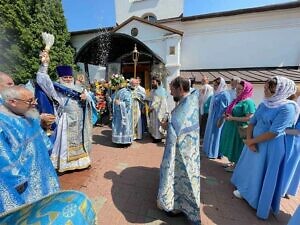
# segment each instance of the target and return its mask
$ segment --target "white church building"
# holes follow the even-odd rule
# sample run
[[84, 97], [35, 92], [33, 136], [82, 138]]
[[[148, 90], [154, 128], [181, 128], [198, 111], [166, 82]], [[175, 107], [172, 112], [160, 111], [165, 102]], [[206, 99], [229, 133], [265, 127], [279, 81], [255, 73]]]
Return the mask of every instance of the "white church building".
[[108, 79], [112, 73], [121, 73], [127, 78], [133, 77], [134, 69], [132, 54], [135, 44], [139, 53], [138, 62], [136, 68], [136, 73], [141, 79], [146, 89], [150, 89], [151, 74], [158, 73], [163, 76], [165, 87], [175, 76], [181, 76], [193, 79], [199, 84], [203, 75], [207, 75], [211, 81], [220, 76], [229, 82], [234, 75], [251, 82], [255, 85], [255, 92], [254, 99], [256, 103], [260, 102], [263, 96], [263, 84], [265, 80], [274, 75], [283, 75], [300, 83], [300, 71], [298, 67], [300, 63], [300, 1], [230, 11], [189, 16], [183, 16], [184, 0], [115, 0], [116, 26], [104, 28], [72, 32], [71, 41], [76, 50], [76, 62], [89, 76], [91, 83], [95, 79]]

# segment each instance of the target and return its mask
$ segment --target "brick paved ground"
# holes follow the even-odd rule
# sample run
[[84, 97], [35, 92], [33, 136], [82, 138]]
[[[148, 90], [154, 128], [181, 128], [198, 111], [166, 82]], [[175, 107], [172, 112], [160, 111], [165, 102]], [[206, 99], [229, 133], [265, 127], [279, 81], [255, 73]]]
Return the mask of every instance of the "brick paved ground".
[[[87, 194], [93, 201], [98, 217], [98, 224], [103, 225], [118, 225], [135, 224], [164, 225], [168, 224], [175, 225], [189, 224], [185, 217], [180, 217], [170, 218], [156, 208], [156, 197], [159, 179], [159, 167], [163, 153], [163, 144], [152, 144], [150, 138], [147, 138], [141, 142], [136, 142], [128, 148], [121, 148], [111, 143], [111, 131], [109, 127], [98, 127], [94, 129], [92, 156], [93, 163], [91, 169], [66, 174], [60, 177], [61, 184], [63, 189], [72, 189], [79, 190]], [[210, 225], [214, 224], [227, 225], [273, 225], [286, 224], [300, 202], [300, 192], [297, 197], [294, 197], [288, 200], [283, 198], [280, 213], [277, 217], [271, 215], [267, 221], [263, 221], [256, 218], [255, 212], [245, 201], [237, 199], [232, 196], [233, 187], [229, 182], [231, 174], [225, 172], [222, 166], [225, 162], [224, 160], [209, 160], [202, 156], [201, 161], [201, 219], [203, 225]]]

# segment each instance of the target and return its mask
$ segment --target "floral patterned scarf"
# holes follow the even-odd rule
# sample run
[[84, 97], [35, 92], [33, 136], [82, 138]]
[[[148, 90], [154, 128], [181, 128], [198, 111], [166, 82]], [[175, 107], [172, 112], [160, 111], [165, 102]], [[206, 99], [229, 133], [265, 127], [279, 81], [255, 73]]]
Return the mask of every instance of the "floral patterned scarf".
[[242, 93], [233, 100], [227, 108], [226, 110], [226, 114], [232, 114], [232, 111], [235, 105], [241, 101], [242, 101], [253, 96], [253, 85], [250, 83], [246, 81], [242, 81], [244, 82], [244, 87]]

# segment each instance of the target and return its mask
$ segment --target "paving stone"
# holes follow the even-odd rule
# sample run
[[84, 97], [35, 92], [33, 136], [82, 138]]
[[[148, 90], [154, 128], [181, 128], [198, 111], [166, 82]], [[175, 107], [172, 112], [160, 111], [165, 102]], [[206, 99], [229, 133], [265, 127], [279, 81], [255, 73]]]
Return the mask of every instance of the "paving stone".
[[[147, 137], [142, 141], [135, 142], [127, 148], [120, 148], [111, 143], [111, 131], [109, 127], [96, 127], [93, 131], [93, 147], [91, 152], [92, 162], [92, 166], [89, 170], [85, 170], [67, 173], [59, 177], [62, 189], [72, 189], [79, 190], [87, 194], [92, 201], [97, 212], [98, 224], [103, 225], [122, 225], [133, 224], [137, 225], [141, 224], [154, 225], [184, 225], [189, 224], [185, 216], [175, 217], [167, 217], [165, 213], [156, 208], [156, 200], [159, 181], [159, 168], [163, 154], [163, 143], [157, 144], [151, 143], [151, 139]], [[229, 162], [225, 159], [208, 160], [201, 151], [201, 217], [202, 225], [284, 225], [286, 224], [300, 202], [300, 193], [295, 197], [291, 197], [291, 199], [282, 199], [280, 213], [276, 216], [270, 215], [269, 219], [265, 221], [257, 218], [255, 210], [250, 207], [244, 200], [237, 199], [233, 197], [232, 192], [234, 188], [230, 181], [231, 173], [225, 172], [222, 166]]]

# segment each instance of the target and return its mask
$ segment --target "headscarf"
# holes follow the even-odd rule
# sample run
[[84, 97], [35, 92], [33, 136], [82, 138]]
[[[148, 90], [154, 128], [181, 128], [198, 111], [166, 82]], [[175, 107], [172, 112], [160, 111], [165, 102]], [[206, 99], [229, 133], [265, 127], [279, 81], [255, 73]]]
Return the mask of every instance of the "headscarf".
[[200, 112], [202, 116], [204, 112], [204, 105], [207, 100], [213, 93], [213, 86], [212, 88], [209, 84], [205, 84], [201, 89], [199, 100]]
[[253, 96], [253, 85], [250, 83], [246, 81], [242, 81], [244, 82], [243, 90], [242, 93], [235, 98], [230, 104], [227, 108], [226, 110], [226, 114], [232, 114], [232, 111], [235, 105], [241, 101], [242, 101]]
[[225, 81], [222, 77], [218, 77], [220, 78], [220, 83], [217, 89], [217, 90], [214, 91], [214, 95], [215, 95], [221, 92], [226, 90], [227, 86]]
[[225, 81], [222, 77], [218, 77], [220, 78], [220, 83], [217, 89], [218, 90], [214, 90], [214, 93], [211, 99], [209, 109], [209, 115], [211, 115], [212, 110], [214, 102], [214, 99], [216, 95], [226, 90], [227, 86]]
[[264, 98], [263, 103], [269, 108], [276, 108], [289, 102], [290, 100], [287, 99], [287, 98], [296, 93], [296, 86], [294, 82], [294, 81], [282, 76], [275, 76], [271, 78], [274, 79], [274, 77], [277, 81], [276, 90], [274, 94], [270, 97], [266, 98], [267, 97]]
[[300, 110], [298, 105], [295, 101], [289, 100], [287, 98], [296, 93], [296, 86], [294, 82], [294, 81], [282, 76], [275, 76], [271, 78], [277, 80], [276, 90], [273, 96], [267, 98], [265, 97], [263, 101], [263, 104], [269, 108], [276, 108], [285, 104], [290, 103], [294, 105], [296, 110], [295, 121], [296, 122], [298, 118]]

